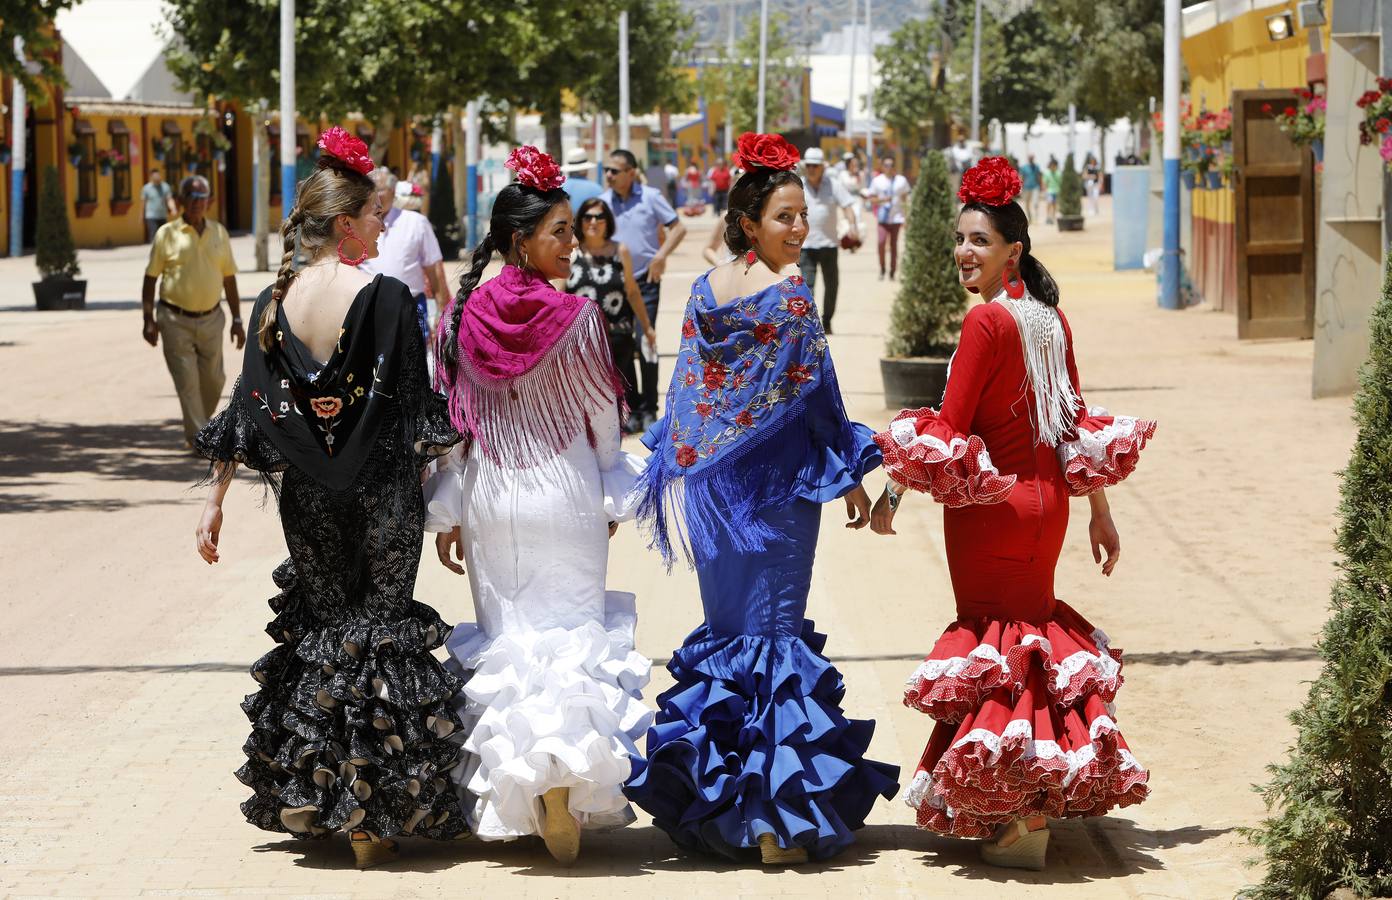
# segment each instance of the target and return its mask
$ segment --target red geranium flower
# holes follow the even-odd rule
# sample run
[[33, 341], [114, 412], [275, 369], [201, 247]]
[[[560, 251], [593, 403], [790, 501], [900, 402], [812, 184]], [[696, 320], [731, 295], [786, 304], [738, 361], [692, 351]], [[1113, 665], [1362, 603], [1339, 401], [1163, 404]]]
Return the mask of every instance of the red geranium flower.
[[560, 188], [565, 183], [565, 176], [551, 156], [531, 145], [524, 145], [513, 150], [503, 166], [516, 172], [518, 183], [544, 191]]
[[1270, 114], [1273, 109], [1272, 105], [1269, 103], [1263, 103], [1261, 107], [1261, 111], [1265, 114]]
[[735, 164], [743, 169], [764, 168], [782, 171], [792, 170], [800, 160], [799, 151], [781, 135], [746, 132], [738, 137]]
[[675, 456], [677, 464], [683, 467], [688, 467], [697, 461], [698, 455], [694, 447], [688, 444], [682, 444], [677, 448]]
[[370, 155], [367, 145], [360, 139], [339, 126], [333, 126], [320, 135], [317, 145], [323, 152], [337, 159], [353, 170], [365, 175], [370, 174], [376, 165]]
[[1386, 133], [1392, 125], [1392, 121], [1385, 117], [1380, 117], [1375, 123], [1378, 133]]
[[754, 337], [762, 344], [768, 344], [774, 342], [777, 338], [778, 329], [776, 325], [771, 323], [762, 323], [757, 325], [753, 330]]
[[1362, 94], [1356, 104], [1360, 108], [1365, 108], [1380, 99], [1381, 93], [1375, 90], [1369, 90]]
[[963, 174], [957, 197], [964, 203], [980, 203], [991, 206], [1002, 206], [1012, 201], [1022, 191], [1022, 182], [1018, 173], [1005, 157], [986, 157]]
[[702, 381], [708, 390], [715, 390], [724, 386], [728, 373], [728, 368], [722, 363], [718, 361], [710, 361], [705, 364]]
[[714, 413], [714, 405], [708, 402], [698, 402], [695, 407], [697, 412], [703, 419], [708, 418]]
[[683, 324], [682, 329], [682, 336], [686, 339], [694, 338], [696, 335], [696, 327], [694, 323], [691, 319], [686, 319]]
[[753, 418], [750, 412], [746, 409], [738, 414], [735, 419], [736, 424], [742, 427], [750, 427], [753, 423]]
[[811, 380], [811, 369], [806, 365], [796, 363], [789, 366], [786, 372], [788, 379], [795, 384], [800, 384]]
[[786, 308], [789, 313], [794, 316], [801, 317], [805, 316], [812, 310], [808, 301], [805, 297], [795, 295], [787, 299], [785, 303]]
[[1289, 117], [1294, 117], [1296, 114], [1296, 108], [1293, 106], [1287, 106], [1283, 112], [1283, 115]]
[[687, 386], [695, 385], [698, 380], [694, 370], [689, 369], [686, 373], [684, 379], [684, 384]]
[[1380, 91], [1387, 91], [1392, 90], [1392, 78], [1378, 78], [1377, 83]]

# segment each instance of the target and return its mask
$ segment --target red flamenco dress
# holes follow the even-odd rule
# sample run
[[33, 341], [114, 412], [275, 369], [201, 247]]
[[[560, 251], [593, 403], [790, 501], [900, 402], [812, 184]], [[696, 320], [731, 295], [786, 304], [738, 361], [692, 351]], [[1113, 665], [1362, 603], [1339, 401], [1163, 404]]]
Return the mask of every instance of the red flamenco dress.
[[905, 703], [938, 721], [905, 798], [923, 829], [963, 837], [989, 837], [999, 826], [1028, 816], [1069, 817], [1098, 815], [1145, 799], [1148, 778], [1118, 730], [1113, 702], [1121, 683], [1121, 652], [1109, 645], [1107, 636], [1054, 594], [1054, 573], [1068, 523], [1069, 499], [1118, 483], [1131, 473], [1156, 424], [1082, 406], [1069, 326], [1062, 313], [1029, 297], [1011, 301], [1003, 296], [968, 312], [951, 366], [942, 409], [904, 410], [876, 440], [883, 452], [886, 472], [895, 480], [944, 503], [945, 544], [958, 615], [906, 684]]

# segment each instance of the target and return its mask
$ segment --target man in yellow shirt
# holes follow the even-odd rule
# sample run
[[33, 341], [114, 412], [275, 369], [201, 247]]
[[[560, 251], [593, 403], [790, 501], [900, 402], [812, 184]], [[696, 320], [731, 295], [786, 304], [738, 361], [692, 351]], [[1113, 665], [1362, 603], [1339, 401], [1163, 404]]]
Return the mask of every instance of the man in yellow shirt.
[[[143, 283], [142, 300], [144, 320], [143, 337], [153, 348], [163, 337], [165, 358], [182, 408], [183, 426], [188, 446], [217, 408], [224, 383], [222, 332], [226, 319], [220, 307], [220, 293], [225, 292], [232, 317], [230, 335], [239, 350], [246, 342], [228, 232], [220, 223], [205, 218], [210, 192], [208, 182], [199, 175], [183, 179], [178, 196], [181, 216], [161, 226], [155, 234]], [[156, 305], [156, 284], [160, 297]]]

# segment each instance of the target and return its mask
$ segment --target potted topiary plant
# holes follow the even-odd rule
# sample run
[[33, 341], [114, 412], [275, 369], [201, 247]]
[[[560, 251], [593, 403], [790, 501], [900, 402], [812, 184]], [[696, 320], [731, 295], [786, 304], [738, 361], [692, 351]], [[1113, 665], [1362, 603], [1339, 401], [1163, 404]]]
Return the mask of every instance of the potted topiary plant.
[[86, 280], [77, 280], [80, 271], [56, 167], [49, 165], [45, 170], [36, 215], [36, 266], [42, 280], [33, 283], [36, 306], [38, 310], [85, 309]]
[[1058, 207], [1058, 227], [1060, 231], [1082, 231], [1084, 226], [1084, 219], [1082, 213], [1082, 195], [1083, 191], [1081, 179], [1075, 167], [1073, 154], [1069, 153], [1066, 158], [1060, 180]]
[[885, 358], [880, 361], [886, 405], [894, 409], [940, 405], [945, 388], [948, 366], [967, 305], [966, 291], [960, 284], [954, 259], [956, 204], [945, 157], [941, 152], [930, 152], [923, 160], [918, 181], [911, 196], [900, 287], [893, 304]]

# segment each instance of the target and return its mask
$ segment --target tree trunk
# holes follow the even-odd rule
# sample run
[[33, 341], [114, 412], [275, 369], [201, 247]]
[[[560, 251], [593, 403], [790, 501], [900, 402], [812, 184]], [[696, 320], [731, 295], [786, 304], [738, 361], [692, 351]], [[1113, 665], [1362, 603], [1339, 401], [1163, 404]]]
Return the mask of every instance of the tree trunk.
[[270, 178], [275, 177], [271, 163], [269, 142], [264, 123], [268, 110], [264, 100], [253, 107], [251, 118], [253, 123], [252, 131], [253, 137], [252, 147], [254, 170], [259, 168], [259, 177], [253, 181], [253, 237], [256, 271], [270, 271], [268, 247]]
[[386, 156], [388, 152], [393, 129], [396, 123], [395, 112], [387, 111], [374, 123], [374, 133], [370, 153], [374, 161], [380, 165], [385, 165]]
[[557, 85], [552, 96], [546, 99], [542, 112], [541, 120], [545, 133], [546, 152], [559, 162], [563, 159], [562, 108], [562, 98], [559, 86]]
[[1105, 182], [1106, 163], [1107, 157], [1106, 153], [1108, 130], [1108, 126], [1104, 126], [1100, 129], [1099, 152], [1099, 170], [1102, 174], [1103, 179]]
[[[456, 214], [462, 221], [468, 217], [467, 196], [467, 139], [462, 123], [462, 110], [457, 106], [450, 106], [447, 116], [454, 147], [454, 163], [452, 177]], [[467, 250], [472, 251], [473, 247], [467, 245], [468, 234], [460, 243], [466, 245]]]

